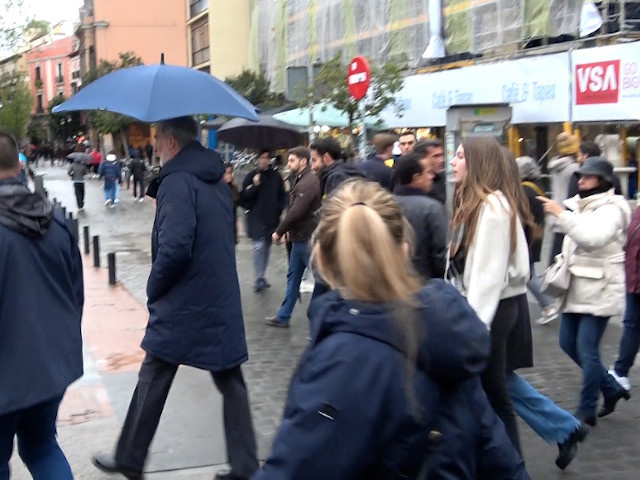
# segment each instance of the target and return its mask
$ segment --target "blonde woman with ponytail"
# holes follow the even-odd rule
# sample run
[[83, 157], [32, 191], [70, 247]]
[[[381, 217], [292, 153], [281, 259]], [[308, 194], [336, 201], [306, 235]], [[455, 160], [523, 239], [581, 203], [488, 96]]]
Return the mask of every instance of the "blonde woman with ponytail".
[[437, 279], [424, 286], [409, 264], [407, 225], [392, 195], [376, 184], [360, 180], [347, 182], [326, 200], [312, 247], [321, 275], [332, 290], [312, 300], [310, 311], [312, 340], [292, 379], [281, 425], [269, 457], [254, 479], [374, 479], [461, 478], [528, 479], [522, 460], [504, 432], [504, 427], [489, 405], [478, 378], [485, 366], [490, 342], [486, 328], [454, 288]]

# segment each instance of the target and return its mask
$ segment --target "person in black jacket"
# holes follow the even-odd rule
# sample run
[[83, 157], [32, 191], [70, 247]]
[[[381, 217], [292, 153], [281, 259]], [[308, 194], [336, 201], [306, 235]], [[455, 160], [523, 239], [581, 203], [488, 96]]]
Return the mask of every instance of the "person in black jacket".
[[60, 403], [69, 385], [83, 375], [81, 320], [84, 300], [82, 262], [77, 243], [68, 229], [62, 213], [54, 212], [50, 202], [21, 184], [18, 178], [20, 167], [17, 144], [11, 134], [0, 131], [0, 252], [0, 271], [3, 279], [0, 293], [0, 478], [9, 479], [9, 463], [16, 435], [18, 440], [19, 454], [34, 478], [73, 479], [73, 474], [56, 438], [56, 419]]
[[392, 152], [394, 144], [397, 139], [396, 135], [381, 133], [374, 136], [373, 140], [376, 150], [376, 155], [362, 162], [357, 166], [361, 173], [369, 180], [378, 182], [384, 188], [390, 191], [393, 191], [393, 169], [386, 162], [390, 160], [393, 162], [393, 156]]
[[223, 178], [224, 182], [228, 185], [233, 203], [234, 227], [234, 241], [237, 246], [238, 242], [237, 215], [237, 211], [239, 204], [239, 192], [238, 188], [234, 182], [234, 174], [233, 176], [234, 168], [231, 163], [225, 163], [225, 169]]
[[363, 174], [355, 166], [345, 163], [342, 159], [342, 150], [339, 143], [332, 138], [323, 138], [312, 143], [309, 148], [311, 152], [312, 168], [320, 178], [323, 198], [327, 197], [338, 187], [347, 180], [354, 177], [363, 178]]
[[287, 284], [285, 298], [279, 311], [276, 316], [267, 318], [267, 325], [288, 328], [293, 309], [298, 298], [300, 285], [304, 271], [309, 261], [310, 254], [309, 241], [316, 226], [316, 212], [320, 209], [321, 199], [320, 183], [317, 177], [310, 169], [310, 151], [304, 147], [297, 147], [289, 151], [288, 164], [294, 184], [290, 192], [290, 203], [288, 212], [272, 236], [273, 241], [278, 242], [286, 235], [291, 245], [287, 278]]
[[428, 195], [430, 197], [445, 205], [447, 196], [446, 189], [446, 176], [445, 171], [444, 149], [441, 141], [436, 139], [431, 139], [427, 140], [422, 140], [416, 143], [413, 152], [422, 155], [434, 174], [434, 178], [433, 183]]
[[131, 479], [143, 479], [143, 467], [172, 383], [179, 365], [187, 365], [208, 371], [223, 398], [223, 416], [231, 471], [219, 472], [215, 478], [232, 480], [249, 479], [258, 467], [256, 447], [247, 391], [240, 366], [248, 359], [234, 246], [232, 203], [227, 185], [223, 182], [224, 164], [218, 152], [204, 148], [196, 139], [199, 124], [190, 116], [159, 122], [156, 133], [156, 151], [163, 165], [158, 181], [157, 205], [152, 233], [152, 266], [147, 285], [149, 319], [142, 345], [146, 354], [114, 455], [98, 455], [93, 458], [94, 466], [107, 473], [120, 473]]
[[254, 291], [259, 292], [271, 286], [265, 277], [268, 263], [273, 233], [278, 225], [286, 200], [286, 194], [281, 174], [270, 165], [271, 154], [268, 149], [264, 149], [259, 152], [257, 159], [257, 168], [250, 172], [244, 179], [240, 196], [240, 202], [248, 211], [247, 216], [247, 229], [249, 237], [253, 240], [255, 280]]
[[146, 168], [142, 155], [141, 151], [138, 150], [135, 157], [130, 162], [129, 168], [133, 177], [134, 186], [133, 187], [133, 195], [134, 199], [138, 199], [139, 202], [143, 202], [145, 193], [144, 176]]
[[412, 258], [413, 265], [424, 281], [434, 278], [443, 278], [446, 266], [448, 225], [443, 205], [427, 195], [431, 188], [434, 176], [431, 170], [427, 168], [420, 154], [413, 153], [400, 157], [395, 163], [395, 172], [396, 186], [394, 191], [395, 197], [404, 215], [412, 226], [415, 234]]
[[442, 280], [432, 280], [425, 288], [409, 267], [407, 259], [405, 221], [391, 193], [372, 182], [348, 181], [326, 200], [315, 238], [314, 254], [323, 277], [329, 280], [332, 290], [310, 302], [311, 342], [292, 379], [281, 425], [265, 464], [252, 480], [304, 479], [309, 480], [346, 479], [356, 480], [427, 479], [462, 479], [523, 480], [529, 478], [524, 463], [507, 436], [504, 427], [489, 404], [479, 379], [490, 352], [489, 332], [459, 293]]

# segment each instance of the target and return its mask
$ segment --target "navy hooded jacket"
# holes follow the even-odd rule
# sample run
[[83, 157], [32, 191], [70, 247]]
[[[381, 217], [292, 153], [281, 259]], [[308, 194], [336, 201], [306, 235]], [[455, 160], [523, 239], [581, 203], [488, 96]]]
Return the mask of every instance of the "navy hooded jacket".
[[186, 146], [171, 160], [163, 166], [158, 182], [156, 215], [152, 235], [152, 267], [147, 285], [148, 306], [150, 316], [142, 346], [145, 351], [170, 363], [188, 365], [212, 371], [222, 371], [239, 365], [248, 359], [236, 266], [233, 230], [233, 207], [229, 187], [221, 180], [225, 166], [219, 154], [193, 141]]
[[421, 339], [415, 367], [408, 369], [406, 342], [387, 306], [344, 300], [335, 290], [314, 299], [310, 308], [312, 340], [292, 380], [281, 426], [273, 444], [273, 449], [263, 468], [254, 476], [254, 480], [297, 479], [313, 480], [394, 479], [527, 479], [524, 463], [505, 433], [504, 426], [490, 406], [480, 383], [479, 374], [485, 367], [490, 348], [489, 333], [468, 304], [454, 288], [441, 280], [432, 280], [417, 296], [416, 319]]
[[35, 405], [62, 395], [68, 386], [83, 374], [81, 319], [84, 300], [82, 263], [77, 243], [67, 228], [63, 217], [54, 216], [51, 204], [21, 184], [18, 179], [0, 180], [0, 295], [0, 416]]

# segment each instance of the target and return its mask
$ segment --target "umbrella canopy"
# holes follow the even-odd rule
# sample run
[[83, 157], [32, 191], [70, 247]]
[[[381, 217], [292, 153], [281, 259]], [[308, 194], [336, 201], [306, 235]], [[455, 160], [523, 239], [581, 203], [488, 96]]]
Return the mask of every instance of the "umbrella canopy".
[[[313, 121], [314, 125], [326, 125], [330, 127], [349, 127], [349, 122], [348, 115], [343, 111], [339, 110], [327, 103], [318, 103], [313, 106]], [[300, 127], [307, 127], [311, 125], [310, 113], [310, 109], [306, 107], [304, 108], [299, 108], [273, 115], [274, 118], [283, 122]], [[382, 122], [379, 118], [365, 118], [366, 126], [372, 128], [385, 128]], [[354, 123], [358, 124], [358, 116]]]
[[83, 152], [73, 152], [66, 156], [67, 159], [71, 161], [78, 161], [82, 163], [87, 164], [89, 163], [91, 159], [91, 155]]
[[53, 108], [53, 113], [84, 110], [103, 110], [130, 116], [144, 122], [154, 122], [182, 116], [200, 114], [221, 114], [258, 121], [255, 107], [225, 83], [206, 73], [197, 70], [172, 65], [158, 64], [147, 66], [139, 66], [117, 70], [98, 79], [86, 86], [68, 100]]
[[273, 149], [294, 147], [300, 145], [301, 139], [301, 134], [298, 129], [288, 124], [275, 119], [267, 115], [260, 115], [258, 122], [252, 122], [245, 119], [237, 118], [231, 120], [225, 123], [218, 131], [218, 139], [232, 144], [239, 148], [250, 148], [254, 149], [265, 148]]

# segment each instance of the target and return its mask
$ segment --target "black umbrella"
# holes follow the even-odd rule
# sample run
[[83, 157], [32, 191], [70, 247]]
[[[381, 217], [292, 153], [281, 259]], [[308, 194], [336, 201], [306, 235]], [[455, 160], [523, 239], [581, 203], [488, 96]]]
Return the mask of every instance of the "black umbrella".
[[266, 115], [259, 115], [259, 122], [254, 122], [240, 118], [235, 118], [225, 123], [218, 131], [218, 138], [222, 141], [230, 143], [239, 148], [250, 148], [254, 149], [265, 148], [273, 149], [282, 148], [290, 148], [300, 145], [301, 141], [301, 132], [295, 127]]
[[74, 161], [78, 161], [85, 164], [85, 165], [90, 163], [91, 158], [90, 154], [89, 154], [82, 152], [73, 152], [66, 156], [67, 160]]

